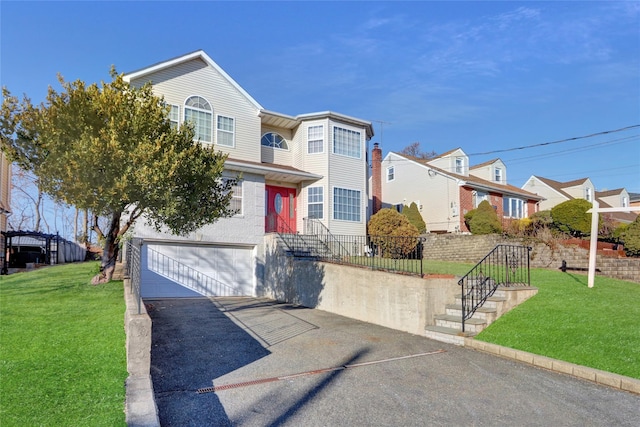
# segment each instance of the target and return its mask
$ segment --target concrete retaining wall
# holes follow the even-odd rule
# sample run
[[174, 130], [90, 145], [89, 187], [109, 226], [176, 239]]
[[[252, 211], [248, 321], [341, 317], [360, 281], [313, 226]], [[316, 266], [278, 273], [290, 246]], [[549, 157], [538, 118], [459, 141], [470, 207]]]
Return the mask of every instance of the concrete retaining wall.
[[[479, 261], [498, 244], [513, 244], [531, 246], [531, 268], [543, 268], [558, 269], [564, 259], [569, 267], [588, 269], [588, 250], [574, 245], [564, 246], [557, 242], [552, 245], [503, 237], [499, 235], [478, 235], [446, 234], [440, 235], [432, 234], [426, 236], [423, 253], [425, 259], [475, 263]], [[598, 254], [596, 263], [601, 275], [640, 283], [640, 258], [619, 258], [606, 256]]]
[[[422, 278], [378, 271], [369, 269], [322, 262], [298, 260], [282, 255], [272, 253], [265, 258], [269, 260], [265, 265], [265, 280], [258, 296], [271, 298], [280, 301], [315, 308], [359, 320], [419, 335], [424, 335], [426, 326], [435, 324], [434, 316], [443, 312], [445, 305], [454, 301], [455, 294], [460, 292], [456, 278], [452, 276], [435, 276]], [[271, 245], [272, 250], [278, 250]]]

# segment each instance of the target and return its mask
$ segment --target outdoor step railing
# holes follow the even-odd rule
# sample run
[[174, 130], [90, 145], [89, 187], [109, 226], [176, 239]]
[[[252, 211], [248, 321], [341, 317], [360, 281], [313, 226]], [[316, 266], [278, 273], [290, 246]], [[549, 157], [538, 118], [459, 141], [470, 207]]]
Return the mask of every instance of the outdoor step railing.
[[488, 298], [494, 294], [498, 286], [512, 287], [519, 286], [530, 286], [530, 247], [510, 245], [498, 245], [465, 275], [458, 282], [462, 289], [462, 331], [465, 332], [465, 321], [471, 318], [478, 308], [482, 306]]
[[137, 302], [137, 306], [138, 314], [141, 314], [141, 306], [142, 302], [140, 288], [141, 266], [141, 250], [142, 240], [135, 238], [126, 242], [125, 251], [125, 264], [124, 268], [126, 276], [125, 277], [129, 278], [131, 291]]

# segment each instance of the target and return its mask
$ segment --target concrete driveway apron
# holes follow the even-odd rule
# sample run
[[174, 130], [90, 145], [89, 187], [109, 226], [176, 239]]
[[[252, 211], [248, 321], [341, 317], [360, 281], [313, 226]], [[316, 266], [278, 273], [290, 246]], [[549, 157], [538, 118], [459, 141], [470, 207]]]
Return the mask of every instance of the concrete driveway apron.
[[254, 298], [145, 300], [153, 323], [151, 371], [161, 426], [453, 426], [464, 425], [487, 426], [640, 426], [640, 396], [471, 350], [316, 310]]

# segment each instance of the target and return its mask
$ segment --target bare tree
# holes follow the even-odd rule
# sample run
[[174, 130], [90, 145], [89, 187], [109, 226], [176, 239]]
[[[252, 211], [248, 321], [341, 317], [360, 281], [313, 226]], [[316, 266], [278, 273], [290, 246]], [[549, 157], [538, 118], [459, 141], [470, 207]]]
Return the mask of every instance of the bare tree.
[[437, 153], [435, 151], [427, 152], [421, 150], [420, 143], [416, 141], [412, 143], [399, 152], [403, 154], [414, 157], [419, 159], [426, 160], [436, 157]]

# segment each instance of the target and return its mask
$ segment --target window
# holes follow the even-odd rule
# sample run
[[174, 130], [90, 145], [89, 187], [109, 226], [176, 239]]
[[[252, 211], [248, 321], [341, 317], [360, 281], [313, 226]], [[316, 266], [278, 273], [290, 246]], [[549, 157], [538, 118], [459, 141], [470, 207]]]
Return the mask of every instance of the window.
[[185, 120], [194, 123], [195, 138], [202, 142], [212, 143], [212, 124], [213, 118], [212, 109], [209, 103], [203, 98], [199, 96], [192, 96], [186, 100], [184, 110]]
[[525, 218], [525, 207], [526, 205], [524, 200], [515, 198], [509, 198], [505, 197], [503, 200], [503, 216], [513, 218]]
[[360, 198], [361, 196], [360, 191], [335, 187], [333, 193], [333, 219], [340, 220], [359, 222], [361, 217], [360, 208]]
[[234, 146], [234, 139], [235, 127], [234, 118], [217, 115], [217, 138], [216, 143], [220, 145], [232, 147]]
[[480, 203], [485, 200], [489, 201], [489, 196], [487, 192], [479, 191], [475, 191], [473, 195], [473, 200], [474, 208], [477, 208]]
[[622, 199], [622, 207], [628, 207], [628, 198], [625, 196], [623, 196]]
[[[230, 210], [234, 211], [236, 216], [239, 216], [243, 214], [243, 205], [242, 201], [243, 197], [243, 189], [242, 180], [238, 180], [231, 188], [232, 196], [229, 205]], [[231, 178], [223, 178], [225, 182], [233, 179]]]
[[585, 188], [585, 199], [590, 202], [592, 201], [592, 191], [590, 187], [586, 187], [588, 188]]
[[392, 181], [395, 179], [395, 175], [394, 166], [392, 166], [387, 168], [387, 182]]
[[312, 126], [308, 127], [308, 153], [311, 154], [318, 153], [322, 153], [324, 150], [323, 145], [324, 147], [323, 140], [324, 136], [323, 125], [319, 125], [317, 126]]
[[457, 157], [455, 160], [455, 173], [459, 174], [463, 174], [464, 172], [464, 162], [462, 157]]
[[289, 149], [286, 141], [282, 136], [274, 132], [270, 132], [263, 135], [261, 141], [261, 145], [264, 146], [282, 149]]
[[171, 125], [172, 128], [179, 128], [180, 108], [178, 105], [171, 105], [170, 107], [169, 118]]
[[359, 158], [361, 157], [361, 136], [360, 132], [345, 129], [338, 127], [334, 127], [334, 131], [333, 150], [334, 154], [338, 154], [350, 157]]
[[497, 167], [496, 166], [494, 173], [495, 171], [494, 181], [500, 183], [502, 182], [502, 169]]
[[323, 187], [308, 187], [308, 218], [323, 219]]

